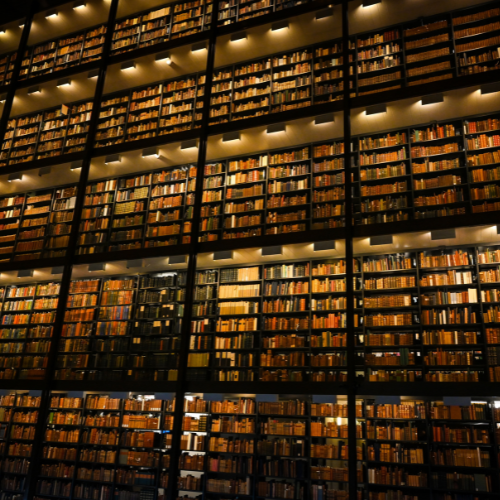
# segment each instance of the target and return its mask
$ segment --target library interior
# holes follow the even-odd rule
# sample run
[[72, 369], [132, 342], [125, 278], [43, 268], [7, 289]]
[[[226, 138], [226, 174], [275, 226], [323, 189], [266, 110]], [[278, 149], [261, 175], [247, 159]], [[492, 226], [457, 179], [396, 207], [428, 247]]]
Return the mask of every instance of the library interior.
[[0, 23], [0, 500], [494, 500], [500, 492], [500, 3], [492, 0], [6, 0]]

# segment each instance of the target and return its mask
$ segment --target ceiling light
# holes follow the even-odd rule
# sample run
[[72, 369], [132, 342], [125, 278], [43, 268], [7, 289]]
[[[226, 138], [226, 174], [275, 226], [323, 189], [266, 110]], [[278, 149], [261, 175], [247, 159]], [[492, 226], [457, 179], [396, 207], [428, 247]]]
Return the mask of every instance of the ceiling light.
[[239, 131], [232, 131], [234, 132], [230, 132], [223, 134], [222, 139], [223, 142], [229, 142], [237, 140], [241, 140], [240, 133]]
[[244, 31], [240, 31], [242, 32], [238, 32], [231, 35], [231, 40], [232, 42], [242, 40], [247, 38], [247, 33]]
[[334, 122], [334, 115], [333, 113], [329, 113], [327, 114], [326, 114], [316, 117], [314, 121], [315, 125], [323, 124], [326, 123], [330, 123]]
[[165, 61], [167, 65], [170, 65], [172, 62], [172, 60], [169, 52], [164, 52], [156, 55], [155, 60], [156, 62]]
[[177, 264], [185, 264], [187, 261], [187, 256], [185, 255], [180, 255], [176, 256], [173, 256], [169, 257], [168, 262], [170, 265]]
[[58, 16], [58, 12], [54, 9], [48, 10], [45, 16], [47, 18], [55, 17]]
[[494, 82], [496, 83], [486, 84], [481, 86], [481, 95], [493, 93], [500, 92], [500, 82]]
[[387, 106], [384, 102], [384, 104], [379, 104], [367, 107], [365, 112], [367, 116], [368, 115], [383, 113], [387, 112]]
[[203, 41], [192, 45], [192, 52], [194, 52], [202, 50], [207, 49], [207, 45], [206, 42]]
[[447, 228], [445, 229], [439, 230], [435, 230], [431, 231], [431, 240], [433, 241], [445, 239], [452, 239], [456, 238], [456, 232], [455, 228]]
[[289, 21], [287, 20], [283, 20], [272, 24], [271, 31], [278, 31], [287, 28], [289, 28]]
[[314, 245], [314, 251], [336, 250], [335, 249], [335, 241], [333, 240], [326, 240], [328, 241], [323, 241], [315, 242]]
[[71, 84], [71, 80], [70, 78], [66, 78], [64, 79], [58, 80], [57, 84], [56, 85], [57, 87], [70, 86]]
[[383, 235], [381, 236], [375, 236], [370, 238], [370, 246], [374, 246], [392, 244], [393, 242], [393, 236], [391, 235]]
[[134, 260], [128, 260], [126, 264], [127, 269], [136, 268], [142, 268], [144, 263], [143, 259], [138, 259]]
[[158, 158], [160, 157], [159, 152], [157, 148], [155, 147], [151, 147], [149, 148], [143, 149], [142, 154], [143, 159], [145, 157], [155, 156]]
[[421, 101], [422, 105], [426, 105], [436, 103], [444, 102], [444, 97], [442, 93], [436, 93], [438, 94], [434, 94], [422, 97]]
[[381, 3], [382, 0], [364, 0], [362, 5], [363, 7], [367, 7]]
[[232, 259], [233, 257], [233, 251], [229, 250], [225, 250], [227, 251], [222, 251], [214, 252], [213, 256], [213, 260], [221, 260]]
[[58, 267], [53, 267], [51, 271], [51, 275], [56, 275], [63, 274], [64, 268], [63, 266], [56, 266]]
[[86, 1], [84, 0], [78, 0], [74, 2], [73, 7], [74, 10], [86, 7]]
[[267, 133], [269, 134], [273, 133], [282, 132], [286, 131], [286, 124], [284, 123], [276, 123], [278, 124], [273, 124], [268, 126], [267, 129]]
[[88, 79], [90, 79], [95, 78], [99, 76], [99, 71], [100, 70], [97, 69], [89, 71], [88, 75]]
[[121, 70], [135, 69], [136, 67], [135, 61], [129, 61], [121, 64]]
[[315, 19], [318, 20], [333, 16], [333, 8], [326, 8], [316, 12]]
[[84, 160], [76, 160], [78, 161], [74, 161], [71, 163], [70, 170], [73, 171], [82, 167], [83, 161]]
[[26, 20], [24, 17], [23, 19], [19, 20], [19, 27], [22, 28], [24, 27]]
[[8, 178], [8, 182], [11, 182], [17, 180], [22, 180], [23, 175], [21, 174], [23, 173], [12, 173], [14, 174], [9, 174]]
[[103, 271], [105, 270], [106, 264], [104, 263], [92, 263], [94, 264], [89, 264], [88, 268], [88, 272]]
[[4, 103], [5, 102], [7, 97], [7, 93], [2, 93], [4, 94], [0, 94], [0, 103]]
[[107, 164], [119, 162], [121, 162], [121, 158], [119, 154], [112, 154], [114, 155], [109, 155], [105, 157], [105, 159], [104, 163]]
[[279, 246], [271, 246], [262, 248], [261, 253], [262, 256], [278, 255], [282, 255], [283, 251], [283, 249], [281, 245], [277, 245]]
[[17, 274], [17, 277], [20, 278], [33, 277], [34, 273], [34, 270], [32, 269], [27, 269], [25, 270], [19, 270]]
[[38, 86], [33, 86], [35, 87], [28, 88], [27, 92], [28, 96], [30, 94], [38, 93], [41, 93], [41, 88]]
[[198, 144], [196, 139], [191, 139], [193, 140], [190, 140], [182, 142], [181, 143], [180, 149], [183, 150], [187, 149], [196, 148], [198, 147]]
[[5, 28], [0, 28], [0, 34], [5, 34], [6, 31]]

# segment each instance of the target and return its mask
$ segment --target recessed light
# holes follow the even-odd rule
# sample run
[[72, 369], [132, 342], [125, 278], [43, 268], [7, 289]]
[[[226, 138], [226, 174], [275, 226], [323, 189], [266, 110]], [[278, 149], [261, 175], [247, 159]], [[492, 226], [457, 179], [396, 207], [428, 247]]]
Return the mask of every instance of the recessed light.
[[78, 9], [86, 7], [86, 1], [84, 0], [76, 0], [73, 5], [73, 9]]
[[172, 60], [169, 52], [164, 52], [156, 55], [155, 60], [156, 62], [165, 61], [167, 65], [170, 65], [172, 62]]
[[444, 97], [442, 93], [439, 93], [435, 94], [429, 95], [422, 97], [421, 101], [422, 105], [426, 105], [436, 103], [444, 102]]
[[283, 251], [282, 245], [278, 245], [276, 246], [263, 247], [261, 251], [261, 255], [263, 256], [278, 255], [282, 255]]
[[192, 140], [185, 141], [181, 143], [180, 149], [183, 150], [187, 149], [196, 148], [198, 147], [198, 143], [196, 139], [192, 139]]
[[317, 116], [314, 121], [315, 125], [334, 122], [334, 115], [333, 113], [329, 113], [319, 116]]
[[365, 112], [367, 116], [368, 115], [383, 113], [387, 112], [387, 106], [384, 102], [384, 104], [379, 104], [367, 107]]
[[318, 20], [333, 16], [333, 8], [326, 8], [316, 12], [315, 19]]
[[90, 79], [95, 78], [99, 76], [99, 71], [100, 70], [97, 69], [89, 71], [88, 75], [88, 79]]
[[382, 0], [364, 0], [362, 5], [363, 7], [367, 7], [378, 4], [382, 2]]
[[232, 131], [234, 132], [230, 132], [223, 134], [222, 139], [223, 142], [229, 142], [237, 140], [241, 140], [240, 133], [239, 131]]
[[58, 275], [63, 274], [64, 270], [64, 266], [56, 266], [58, 267], [53, 267], [51, 271], [51, 275]]
[[5, 102], [7, 97], [7, 93], [2, 93], [4, 94], [0, 94], [0, 103], [4, 103]]
[[41, 92], [41, 88], [39, 86], [35, 86], [35, 87], [28, 88], [27, 93], [28, 94], [42, 93]]
[[6, 30], [4, 28], [0, 28], [0, 34], [5, 34]]
[[335, 245], [335, 241], [333, 240], [326, 240], [328, 241], [323, 241], [315, 242], [314, 245], [314, 251], [316, 251], [335, 250], [336, 246]]
[[202, 50], [207, 49], [207, 45], [206, 42], [203, 41], [192, 45], [192, 52], [194, 52]]
[[370, 246], [374, 246], [392, 244], [393, 242], [393, 236], [391, 235], [383, 235], [381, 236], [375, 236], [370, 238]]
[[276, 123], [278, 124], [273, 124], [268, 126], [267, 129], [267, 133], [269, 134], [273, 133], [282, 132], [286, 131], [286, 124], [284, 123]]
[[78, 161], [73, 161], [71, 164], [70, 170], [72, 171], [78, 169], [82, 168], [83, 160], [76, 160]]
[[14, 174], [9, 174], [8, 178], [8, 182], [10, 182], [18, 180], [22, 180], [22, 176], [23, 177], [22, 173], [12, 173]]
[[289, 21], [287, 20], [283, 20], [272, 24], [271, 31], [278, 31], [287, 28], [289, 28]]
[[34, 270], [32, 269], [28, 269], [24, 270], [19, 270], [17, 276], [19, 278], [33, 277], [34, 273]]
[[48, 10], [45, 16], [47, 18], [57, 17], [58, 16], [58, 12], [54, 9]]
[[229, 250], [225, 250], [227, 251], [222, 251], [214, 252], [213, 259], [214, 260], [221, 260], [232, 259], [233, 257], [233, 251]]
[[135, 61], [129, 61], [121, 64], [121, 68], [122, 72], [124, 70], [135, 69], [136, 67]]
[[445, 239], [452, 239], [456, 238], [456, 232], [455, 228], [446, 228], [448, 229], [436, 230], [431, 231], [431, 240], [433, 241]]
[[88, 272], [103, 271], [105, 270], [106, 264], [104, 263], [92, 263], [94, 264], [89, 264], [88, 268]]
[[19, 28], [23, 28], [26, 22], [26, 19], [24, 18], [20, 20], [19, 21]]
[[496, 83], [486, 84], [481, 86], [481, 95], [493, 93], [500, 92], [500, 82], [494, 82]]
[[104, 163], [107, 164], [119, 162], [121, 162], [121, 158], [119, 154], [112, 154], [114, 155], [109, 155], [105, 157], [105, 159]]
[[58, 80], [57, 84], [56, 85], [57, 87], [70, 86], [71, 84], [71, 80], [70, 78], [66, 78], [64, 79]]
[[231, 35], [231, 40], [232, 42], [242, 40], [247, 38], [247, 33], [244, 31], [240, 31], [242, 32], [238, 32]]
[[128, 260], [126, 264], [127, 269], [134, 268], [142, 268], [144, 263], [143, 259], [138, 259], [134, 260]]
[[169, 257], [168, 262], [168, 264], [172, 265], [175, 264], [185, 264], [187, 261], [187, 256], [185, 255], [179, 255], [177, 256], [173, 256]]
[[146, 157], [155, 156], [158, 158], [160, 157], [159, 152], [157, 148], [155, 147], [149, 147], [151, 148], [147, 148], [143, 149], [142, 153], [142, 157]]

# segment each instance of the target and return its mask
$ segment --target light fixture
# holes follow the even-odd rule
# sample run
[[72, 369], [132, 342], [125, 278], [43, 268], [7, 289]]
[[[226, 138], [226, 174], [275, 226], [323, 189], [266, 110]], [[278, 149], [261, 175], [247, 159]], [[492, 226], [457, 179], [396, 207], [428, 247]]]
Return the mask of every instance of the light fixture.
[[21, 278], [33, 277], [34, 273], [34, 270], [32, 269], [28, 269], [24, 270], [19, 270], [16, 277]]
[[202, 41], [192, 45], [192, 52], [194, 52], [202, 50], [207, 49], [207, 45], [206, 42]]
[[382, 2], [382, 0], [363, 0], [363, 4], [362, 5], [363, 7], [367, 7], [378, 4]]
[[121, 162], [121, 158], [119, 154], [112, 154], [114, 155], [109, 155], [105, 157], [105, 159], [104, 163], [107, 164], [119, 162]]
[[185, 264], [187, 261], [187, 256], [185, 255], [176, 255], [178, 256], [173, 256], [169, 257], [168, 262], [170, 265], [177, 264]]
[[144, 263], [143, 259], [138, 259], [134, 260], [128, 260], [126, 264], [127, 269], [134, 268], [142, 268]]
[[159, 150], [155, 147], [149, 147], [151, 148], [147, 148], [143, 149], [142, 153], [142, 157], [157, 156], [155, 157], [159, 158]]
[[231, 40], [232, 42], [241, 40], [246, 39], [247, 39], [247, 33], [244, 31], [240, 31], [242, 32], [238, 32], [231, 35]]
[[53, 267], [51, 271], [51, 275], [56, 275], [63, 274], [64, 268], [63, 266], [56, 266], [58, 267]]
[[436, 93], [438, 94], [433, 94], [422, 97], [421, 101], [422, 105], [426, 105], [436, 103], [444, 102], [444, 95], [441, 93]]
[[135, 61], [128, 61], [121, 64], [121, 69], [122, 71], [131, 69], [135, 69], [136, 67]]
[[319, 116], [317, 116], [314, 121], [315, 125], [323, 124], [326, 123], [330, 123], [334, 122], [334, 115], [333, 113], [330, 113]]
[[384, 102], [383, 104], [379, 104], [370, 106], [367, 107], [365, 111], [366, 115], [371, 115], [376, 114], [383, 113], [387, 112], [387, 106]]
[[315, 19], [318, 20], [333, 16], [333, 8], [326, 8], [316, 12]]
[[494, 83], [482, 85], [480, 89], [482, 95], [493, 93], [500, 92], [500, 82], [496, 82]]
[[25, 24], [26, 20], [24, 17], [23, 19], [19, 20], [19, 28], [23, 28]]
[[8, 182], [11, 182], [17, 180], [22, 180], [23, 174], [21, 173], [12, 173], [14, 174], [9, 174], [8, 178]]
[[445, 239], [451, 239], [456, 238], [456, 232], [455, 228], [447, 228], [445, 229], [439, 230], [435, 230], [431, 231], [431, 240], [433, 241]]
[[289, 21], [287, 20], [284, 20], [280, 21], [273, 23], [271, 27], [271, 31], [278, 31], [287, 28], [289, 28]]
[[0, 34], [5, 34], [6, 31], [5, 28], [0, 28]]
[[278, 132], [282, 132], [286, 131], [286, 124], [284, 123], [276, 123], [278, 124], [273, 124], [268, 126], [267, 129], [267, 134], [277, 133]]
[[88, 79], [90, 79], [95, 78], [99, 76], [99, 71], [100, 70], [97, 69], [89, 71], [88, 75]]
[[86, 1], [84, 0], [78, 0], [74, 2], [73, 7], [74, 10], [86, 7]]
[[36, 93], [41, 93], [41, 88], [39, 86], [36, 86], [28, 88], [27, 93], [28, 95]]
[[222, 251], [214, 252], [213, 259], [214, 260], [221, 260], [232, 259], [233, 257], [233, 252], [230, 250], [225, 250], [227, 251]]
[[370, 246], [376, 246], [381, 245], [392, 244], [393, 242], [393, 236], [391, 235], [383, 235], [379, 236], [374, 236], [370, 238]]
[[172, 60], [169, 52], [164, 52], [156, 55], [155, 60], [156, 62], [165, 61], [167, 65], [170, 65], [172, 62]]
[[181, 142], [181, 144], [180, 149], [183, 150], [187, 149], [196, 148], [198, 147], [198, 143], [196, 139], [194, 139], [190, 140]]
[[46, 18], [50, 18], [58, 16], [58, 12], [54, 9], [50, 9], [52, 10], [48, 10], [45, 16]]
[[70, 170], [73, 171], [82, 167], [83, 161], [84, 160], [76, 160], [71, 163]]
[[65, 79], [58, 80], [56, 85], [57, 87], [70, 86], [71, 84], [71, 79], [69, 78], [63, 78]]
[[51, 167], [49, 166], [45, 167], [41, 167], [39, 170], [39, 174], [38, 174], [40, 177], [44, 175], [50, 174], [51, 171]]
[[335, 249], [335, 241], [333, 240], [326, 240], [328, 241], [323, 241], [315, 242], [314, 245], [314, 251], [336, 250]]
[[2, 93], [4, 94], [0, 94], [0, 103], [4, 103], [5, 102], [7, 97], [7, 93]]
[[88, 265], [88, 272], [103, 271], [105, 270], [106, 264], [104, 263], [93, 263]]
[[278, 255], [282, 255], [283, 249], [281, 245], [279, 245], [275, 246], [263, 247], [261, 251], [261, 255], [263, 256]]
[[239, 131], [232, 131], [234, 132], [230, 132], [223, 134], [222, 139], [223, 142], [229, 142], [237, 140], [241, 140], [240, 133]]

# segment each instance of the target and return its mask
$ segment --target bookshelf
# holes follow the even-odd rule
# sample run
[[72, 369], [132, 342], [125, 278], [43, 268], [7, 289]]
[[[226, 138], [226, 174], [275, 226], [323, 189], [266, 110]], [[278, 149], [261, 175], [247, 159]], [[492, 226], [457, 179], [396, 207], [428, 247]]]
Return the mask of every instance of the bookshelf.
[[12, 117], [9, 121], [2, 145], [0, 156], [5, 165], [14, 165], [76, 152], [82, 151], [87, 140], [88, 126], [93, 105], [92, 101], [83, 101], [67, 105], [63, 104], [59, 106], [20, 117]]
[[33, 445], [36, 437], [36, 427], [41, 399], [37, 391], [26, 391], [12, 392], [4, 391], [0, 398], [0, 451], [2, 459], [2, 477], [1, 481], [2, 495], [6, 498], [15, 498], [27, 489], [27, 476], [30, 468]]
[[[292, 491], [296, 494], [309, 495], [314, 498], [326, 495], [330, 498], [346, 499], [347, 491], [346, 438], [347, 428], [346, 424], [347, 408], [345, 400], [341, 399], [334, 403], [316, 402], [316, 396], [297, 396], [293, 398], [283, 395], [247, 396], [227, 395], [205, 394], [201, 396], [187, 396], [184, 403], [183, 433], [181, 440], [180, 474], [177, 485], [178, 496], [182, 498], [191, 494], [203, 494], [210, 498], [223, 494], [227, 496], [281, 498]], [[336, 395], [317, 399], [337, 401]]]
[[197, 0], [193, 2], [177, 2], [163, 5], [154, 9], [135, 14], [129, 17], [117, 20], [114, 27], [111, 54], [115, 55], [158, 44], [170, 40], [195, 34], [210, 29], [212, 5], [211, 1]]
[[87, 185], [79, 237], [77, 253], [84, 254], [175, 245], [190, 242], [191, 222], [193, 211], [196, 169], [192, 164], [146, 173], [140, 175], [101, 180]]
[[2, 289], [1, 342], [2, 355], [1, 360], [1, 378], [12, 380], [43, 380], [47, 363], [47, 355], [50, 349], [53, 326], [58, 300], [60, 283], [56, 282], [36, 283], [18, 285], [11, 285]]
[[37, 483], [37, 499], [54, 498], [52, 497], [83, 499], [105, 496], [121, 499], [147, 497], [152, 494], [164, 495], [168, 480], [172, 440], [173, 412], [175, 408], [175, 399], [166, 399], [168, 394], [161, 395], [130, 393], [128, 398], [115, 397], [124, 393], [81, 393], [80, 398], [61, 393], [52, 393], [50, 409], [44, 432], [43, 456]]
[[[248, 381], [281, 382], [287, 381], [334, 382], [345, 381], [346, 351], [345, 323], [346, 319], [345, 276], [345, 260], [336, 259], [286, 264], [216, 269], [197, 272], [194, 294], [194, 311], [191, 326], [190, 353], [188, 361], [188, 380]], [[359, 325], [360, 311], [356, 310], [356, 329]], [[361, 283], [356, 279], [356, 288]]]
[[106, 29], [106, 25], [99, 25], [55, 39], [43, 42], [27, 49], [23, 61], [23, 68], [20, 79], [26, 79], [33, 78], [99, 60], [101, 57]]
[[146, 275], [96, 279], [76, 280], [72, 282], [60, 341], [55, 378], [59, 380], [153, 380], [175, 381], [177, 377], [177, 357], [180, 346], [180, 336], [185, 296], [185, 272], [166, 272]]
[[14, 53], [2, 54], [0, 57], [0, 85], [3, 86], [9, 85], [12, 77], [12, 72], [15, 61], [17, 56], [17, 52], [12, 52]]

